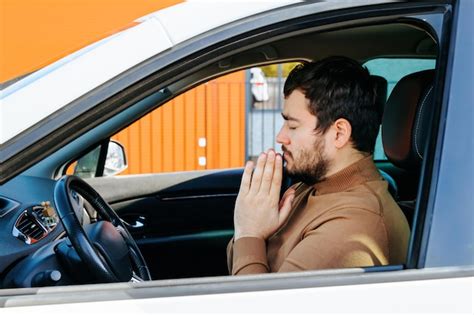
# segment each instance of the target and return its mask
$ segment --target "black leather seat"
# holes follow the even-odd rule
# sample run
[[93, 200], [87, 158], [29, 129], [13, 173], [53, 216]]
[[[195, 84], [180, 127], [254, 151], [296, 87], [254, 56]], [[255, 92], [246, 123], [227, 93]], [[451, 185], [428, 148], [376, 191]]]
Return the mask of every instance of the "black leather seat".
[[[388, 82], [384, 77], [375, 75], [371, 75], [370, 77], [374, 86], [376, 94], [375, 100], [375, 104], [379, 114], [380, 124], [382, 121], [383, 114], [387, 99], [387, 92]], [[398, 199], [398, 188], [395, 180], [387, 173], [379, 168], [379, 172], [388, 184], [388, 189], [393, 198], [396, 200]]]
[[383, 114], [387, 99], [387, 91], [388, 83], [386, 79], [384, 77], [376, 75], [371, 75], [370, 77], [375, 88], [376, 95], [375, 102], [379, 115], [380, 119], [380, 123], [383, 116]]
[[[429, 125], [432, 119], [434, 70], [426, 70], [408, 75], [402, 78], [395, 86], [386, 104], [382, 120], [382, 139], [385, 153], [391, 163], [403, 169], [411, 171], [415, 174], [419, 174], [428, 137]], [[402, 210], [405, 214], [410, 225], [412, 224], [416, 200], [400, 200], [398, 202]]]

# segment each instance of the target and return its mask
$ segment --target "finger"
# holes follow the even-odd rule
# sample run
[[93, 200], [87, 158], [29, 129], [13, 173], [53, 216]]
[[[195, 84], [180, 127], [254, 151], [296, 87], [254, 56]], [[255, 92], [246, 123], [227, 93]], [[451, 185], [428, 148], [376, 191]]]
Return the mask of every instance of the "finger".
[[252, 161], [247, 161], [246, 165], [245, 166], [241, 181], [240, 190], [239, 189], [239, 194], [243, 193], [244, 194], [248, 193], [248, 192], [250, 188], [252, 174], [253, 168], [254, 165]]
[[277, 154], [275, 158], [275, 165], [274, 167], [271, 185], [270, 196], [277, 199], [280, 197], [280, 193], [282, 180], [282, 164], [283, 164], [281, 155]]
[[273, 150], [269, 150], [267, 154], [267, 159], [263, 173], [263, 175], [261, 185], [259, 190], [267, 194], [269, 193], [272, 187], [272, 183], [274, 174], [275, 158], [275, 153]]
[[292, 194], [288, 195], [288, 196], [283, 203], [283, 206], [280, 208], [279, 213], [279, 221], [280, 227], [288, 219], [290, 212], [291, 214], [292, 206], [295, 195], [293, 192]]
[[250, 187], [252, 192], [258, 192], [259, 189], [261, 184], [262, 178], [262, 176], [264, 169], [267, 157], [265, 153], [261, 153], [257, 161], [257, 163], [251, 179], [251, 185]]
[[281, 199], [279, 204], [279, 208], [282, 208], [285, 201], [290, 195], [295, 194], [296, 191], [293, 188], [289, 188], [284, 194]]

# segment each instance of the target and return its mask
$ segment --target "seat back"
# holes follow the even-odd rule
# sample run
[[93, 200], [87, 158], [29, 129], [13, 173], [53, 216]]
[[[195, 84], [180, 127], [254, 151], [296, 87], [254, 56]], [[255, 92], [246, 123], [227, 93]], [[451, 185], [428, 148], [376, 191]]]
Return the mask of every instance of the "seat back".
[[376, 94], [375, 103], [380, 119], [380, 124], [382, 119], [382, 118], [387, 99], [387, 89], [388, 83], [386, 79], [384, 77], [376, 75], [371, 75], [370, 78], [375, 89]]
[[[388, 82], [384, 77], [376, 75], [371, 75], [370, 78], [374, 87], [376, 95], [375, 100], [375, 105], [379, 114], [379, 118], [380, 124], [382, 121], [383, 114], [386, 103], [387, 97], [387, 92]], [[380, 169], [378, 170], [384, 179], [388, 184], [388, 191], [396, 201], [398, 198], [398, 188], [395, 180], [386, 172]]]
[[[385, 106], [384, 113], [382, 119], [382, 138], [384, 150], [390, 162], [403, 169], [419, 173], [423, 159], [428, 137], [429, 125], [432, 119], [433, 107], [433, 85], [435, 70], [425, 70], [408, 75], [402, 78], [395, 86]], [[405, 214], [410, 225], [412, 224], [416, 202], [415, 200], [399, 200], [398, 203], [400, 207]]]
[[411, 74], [401, 79], [394, 88], [386, 104], [382, 121], [382, 137], [385, 153], [390, 161], [395, 165], [404, 169], [419, 169], [423, 159], [424, 149], [427, 141], [428, 129], [432, 114], [433, 86], [434, 70], [427, 70]]

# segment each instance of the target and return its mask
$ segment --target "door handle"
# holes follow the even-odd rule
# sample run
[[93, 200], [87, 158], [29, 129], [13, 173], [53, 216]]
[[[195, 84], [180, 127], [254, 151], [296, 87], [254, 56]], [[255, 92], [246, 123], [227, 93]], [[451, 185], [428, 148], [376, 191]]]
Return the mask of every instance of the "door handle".
[[139, 217], [134, 216], [127, 219], [122, 219], [122, 221], [124, 224], [130, 231], [142, 229], [145, 227], [146, 217], [142, 216], [137, 216]]

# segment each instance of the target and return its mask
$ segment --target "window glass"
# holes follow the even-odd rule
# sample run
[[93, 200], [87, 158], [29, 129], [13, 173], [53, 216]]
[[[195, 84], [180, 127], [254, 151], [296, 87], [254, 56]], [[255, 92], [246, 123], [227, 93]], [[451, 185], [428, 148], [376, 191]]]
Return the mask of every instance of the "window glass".
[[281, 154], [281, 147], [275, 140], [278, 132], [283, 124], [283, 120], [281, 114], [284, 100], [283, 89], [285, 81], [288, 75], [295, 66], [300, 63], [297, 62], [268, 65], [257, 68], [252, 68], [248, 70], [249, 83], [248, 90], [251, 90], [251, 105], [247, 107], [247, 128], [246, 151], [246, 159], [256, 160], [260, 153], [271, 147]]
[[[255, 160], [261, 152], [271, 147], [275, 148], [277, 152], [281, 151], [280, 145], [275, 142], [276, 135], [283, 123], [281, 112], [283, 105], [283, 86], [288, 74], [298, 63], [293, 62], [251, 68], [223, 76], [200, 85], [178, 96], [110, 138], [120, 143], [125, 151], [128, 168], [114, 175], [138, 174], [242, 167], [245, 161], [251, 159]], [[434, 68], [436, 61], [423, 59], [390, 59], [385, 58], [372, 60], [364, 64], [372, 74], [382, 76], [388, 80], [388, 95], [400, 78], [410, 73]], [[374, 160], [386, 160], [379, 131], [374, 156]], [[88, 166], [85, 176], [94, 176], [94, 170]]]
[[223, 76], [200, 85], [176, 97], [113, 136], [112, 139], [118, 141], [125, 149], [128, 168], [117, 175], [184, 171], [241, 167], [245, 160], [245, 132], [246, 98], [246, 71], [240, 71]]
[[280, 148], [275, 142], [275, 137], [283, 122], [280, 113], [283, 102], [283, 85], [287, 75], [297, 63], [284, 63], [286, 64], [256, 67], [226, 75], [200, 85], [178, 96], [113, 136], [112, 139], [119, 142], [125, 150], [128, 167], [117, 175], [215, 169], [242, 167], [247, 159], [253, 159], [261, 152], [269, 147]]
[[250, 89], [252, 97], [251, 110], [274, 110], [281, 111], [283, 96], [283, 86], [286, 78], [291, 70], [300, 63], [294, 62], [290, 63], [276, 64], [259, 67], [255, 67], [248, 70], [249, 76], [248, 88]]
[[100, 152], [100, 145], [82, 157], [75, 163], [69, 166], [67, 174], [73, 174], [82, 178], [88, 178], [95, 177], [96, 175], [98, 164]]
[[[389, 58], [379, 58], [377, 59], [372, 59], [364, 64], [372, 75], [376, 75], [384, 77], [386, 79], [388, 84], [387, 89], [387, 96], [388, 98], [397, 82], [403, 77], [409, 74], [424, 70], [435, 68], [435, 59], [423, 59]], [[374, 152], [374, 160], [388, 160], [384, 153], [381, 135], [381, 131], [379, 131]]]

